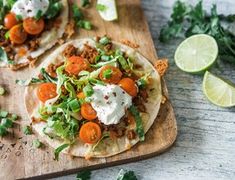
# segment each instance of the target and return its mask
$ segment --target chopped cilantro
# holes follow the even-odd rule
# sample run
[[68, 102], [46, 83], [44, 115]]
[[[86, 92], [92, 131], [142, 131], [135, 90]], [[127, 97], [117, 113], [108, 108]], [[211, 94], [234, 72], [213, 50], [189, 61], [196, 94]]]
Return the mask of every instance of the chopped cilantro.
[[84, 170], [79, 172], [78, 172], [76, 177], [77, 179], [78, 180], [90, 180], [91, 176], [91, 171], [89, 170]]
[[42, 11], [43, 10], [38, 10], [35, 17], [34, 17], [37, 21], [43, 16]]
[[7, 111], [1, 110], [0, 111], [0, 118], [6, 118], [7, 117], [9, 113]]
[[27, 135], [31, 135], [32, 134], [32, 130], [30, 126], [24, 126], [23, 129], [22, 129], [24, 134]]
[[6, 128], [11, 128], [13, 125], [12, 119], [11, 121], [9, 118], [2, 118], [1, 123], [1, 125], [5, 127]]
[[134, 175], [134, 171], [126, 171], [122, 169], [121, 169], [118, 174], [117, 180], [137, 180], [137, 178], [135, 174]]
[[80, 2], [82, 7], [86, 7], [90, 5], [90, 0], [81, 0]]
[[9, 60], [6, 53], [3, 49], [4, 48], [0, 47], [0, 61], [7, 63], [8, 63], [8, 59]]
[[54, 18], [54, 17], [58, 15], [58, 14], [62, 8], [62, 6], [61, 2], [58, 2], [58, 0], [50, 0], [49, 2], [49, 6], [45, 14], [45, 17], [48, 19]]
[[42, 147], [43, 144], [37, 139], [36, 139], [34, 140], [33, 141], [33, 147], [38, 148]]
[[90, 21], [84, 20], [80, 20], [77, 22], [77, 26], [81, 27], [82, 28], [87, 30], [91, 30], [92, 26]]
[[112, 41], [106, 36], [103, 36], [99, 41], [100, 44], [105, 45], [106, 45]]
[[18, 21], [20, 21], [24, 18], [20, 15], [16, 15], [16, 20]]

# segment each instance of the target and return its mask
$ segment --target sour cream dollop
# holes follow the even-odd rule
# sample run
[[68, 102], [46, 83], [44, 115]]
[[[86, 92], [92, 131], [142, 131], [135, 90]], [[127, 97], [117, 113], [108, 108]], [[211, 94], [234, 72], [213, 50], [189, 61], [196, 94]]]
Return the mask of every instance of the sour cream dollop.
[[104, 85], [106, 86], [100, 85], [96, 85], [92, 88], [94, 89], [94, 93], [93, 94], [90, 98], [92, 107], [96, 110], [98, 119], [103, 123], [106, 125], [116, 124], [120, 122], [121, 118], [125, 115], [125, 110], [131, 106], [132, 104], [132, 97], [119, 86], [117, 85]]
[[49, 6], [49, 0], [19, 0], [15, 2], [11, 10], [14, 14], [22, 16], [23, 19], [30, 17], [35, 17], [38, 12], [41, 11], [42, 15], [46, 12]]

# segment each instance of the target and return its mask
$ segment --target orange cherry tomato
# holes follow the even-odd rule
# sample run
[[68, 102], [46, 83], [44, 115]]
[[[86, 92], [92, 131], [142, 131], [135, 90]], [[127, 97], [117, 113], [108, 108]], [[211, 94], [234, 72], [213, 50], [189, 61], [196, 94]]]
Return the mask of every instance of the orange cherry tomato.
[[96, 119], [97, 115], [96, 111], [94, 110], [90, 103], [84, 103], [83, 105], [82, 103], [81, 110], [81, 114], [83, 118], [88, 120], [92, 120]]
[[65, 69], [65, 71], [72, 75], [78, 75], [80, 71], [85, 70], [87, 70], [89, 67], [89, 65], [87, 61], [81, 57], [79, 56], [70, 56], [72, 57], [68, 58], [67, 63]]
[[[103, 67], [99, 75], [99, 78], [103, 81], [107, 83], [110, 83], [117, 84], [120, 80], [122, 76], [122, 72], [117, 68], [113, 66], [107, 65]], [[111, 73], [109, 77], [105, 77], [105, 73], [108, 71], [111, 71]]]
[[14, 26], [18, 24], [18, 22], [14, 13], [8, 13], [4, 18], [4, 26], [8, 29], [10, 29]]
[[130, 78], [125, 78], [121, 79], [119, 83], [118, 83], [122, 89], [124, 89], [127, 93], [133, 97], [135, 97], [137, 94], [137, 86], [136, 86], [134, 81]]
[[86, 123], [81, 126], [79, 134], [79, 138], [85, 143], [93, 144], [99, 141], [101, 137], [101, 129], [99, 125], [93, 122], [88, 122]]
[[80, 99], [84, 99], [85, 98], [85, 94], [83, 92], [79, 92], [77, 95], [78, 98]]
[[33, 18], [28, 18], [24, 19], [23, 23], [23, 27], [26, 32], [31, 35], [36, 35], [40, 34], [43, 30], [45, 26], [44, 20], [42, 19], [37, 20]]
[[17, 25], [16, 25], [11, 28], [9, 32], [9, 37], [12, 43], [15, 44], [23, 44], [27, 38], [27, 34], [24, 30], [21, 24]]
[[38, 88], [37, 89], [37, 97], [40, 98], [38, 99], [44, 103], [45, 102], [49, 99], [51, 99], [57, 96], [56, 89], [56, 84], [52, 83], [47, 82], [49, 83], [44, 83], [40, 84]]

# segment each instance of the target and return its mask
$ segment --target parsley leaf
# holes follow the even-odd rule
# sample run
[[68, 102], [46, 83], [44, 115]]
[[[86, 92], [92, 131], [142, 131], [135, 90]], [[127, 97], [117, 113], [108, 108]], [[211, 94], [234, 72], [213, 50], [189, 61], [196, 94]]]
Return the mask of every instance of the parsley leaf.
[[62, 144], [62, 145], [56, 148], [54, 152], [54, 160], [57, 160], [58, 162], [60, 152], [61, 152], [70, 145], [68, 144]]
[[105, 11], [107, 8], [108, 7], [102, 4], [97, 4], [96, 6], [96, 10], [101, 11]]
[[79, 172], [78, 172], [76, 177], [77, 179], [78, 180], [90, 180], [91, 178], [91, 171], [89, 170], [84, 170]]

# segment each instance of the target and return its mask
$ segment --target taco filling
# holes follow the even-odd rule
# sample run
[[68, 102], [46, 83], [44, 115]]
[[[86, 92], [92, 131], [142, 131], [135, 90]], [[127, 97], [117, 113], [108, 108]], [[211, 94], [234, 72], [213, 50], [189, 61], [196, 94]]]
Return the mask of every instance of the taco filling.
[[67, 0], [14, 0], [10, 1], [0, 1], [0, 48], [1, 54], [0, 61], [0, 67], [7, 66], [12, 67], [16, 69], [27, 65], [40, 55], [53, 46], [59, 38], [61, 38], [64, 32], [66, 25], [68, 21], [68, 9]]
[[63, 45], [48, 57], [48, 62], [42, 65], [39, 76], [26, 82], [29, 86], [26, 91], [25, 101], [27, 109], [33, 124], [34, 129], [51, 144], [55, 148], [63, 146], [68, 152], [75, 156], [98, 157], [104, 157], [116, 154], [128, 149], [139, 141], [144, 141], [146, 133], [154, 121], [159, 109], [161, 98], [161, 87], [158, 73], [146, 59], [129, 47], [111, 41], [107, 36], [93, 40], [89, 39], [73, 41]]

